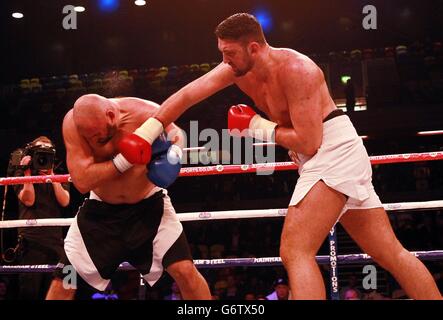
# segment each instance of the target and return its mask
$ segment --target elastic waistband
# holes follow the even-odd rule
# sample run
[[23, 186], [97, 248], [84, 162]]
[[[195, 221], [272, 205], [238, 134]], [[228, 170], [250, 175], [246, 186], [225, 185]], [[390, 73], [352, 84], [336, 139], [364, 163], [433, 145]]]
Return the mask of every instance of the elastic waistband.
[[[146, 199], [147, 199], [156, 193], [160, 191], [163, 191], [164, 194], [167, 195], [167, 190], [164, 189], [156, 186], [143, 198]], [[89, 199], [92, 200], [103, 201], [95, 192], [91, 190], [90, 192]]]
[[334, 118], [341, 116], [346, 115], [342, 109], [336, 109], [332, 111], [323, 121], [323, 123], [324, 123]]
[[336, 116], [328, 120], [327, 122], [323, 123], [323, 139], [326, 141], [332, 138], [337, 137], [358, 137], [356, 130], [349, 117], [345, 114], [342, 116]]

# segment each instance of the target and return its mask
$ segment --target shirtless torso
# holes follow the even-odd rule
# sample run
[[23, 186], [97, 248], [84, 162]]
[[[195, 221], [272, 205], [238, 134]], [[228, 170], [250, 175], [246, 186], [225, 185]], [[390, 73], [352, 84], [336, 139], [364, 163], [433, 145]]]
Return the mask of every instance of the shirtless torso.
[[[119, 98], [115, 99], [108, 99], [118, 107], [120, 114], [120, 118], [117, 131], [110, 140], [103, 143], [93, 138], [86, 138], [80, 134], [74, 121], [73, 110], [70, 110], [65, 117], [63, 125], [63, 131], [67, 152], [67, 158], [68, 168], [75, 185], [76, 175], [83, 175], [80, 165], [82, 161], [87, 161], [88, 157], [92, 163], [101, 163], [110, 160], [118, 153], [117, 148], [117, 144], [122, 135], [132, 132], [154, 113], [153, 112], [159, 107], [154, 103], [144, 100], [133, 98]], [[99, 184], [92, 189], [103, 201], [113, 204], [126, 203], [136, 203], [143, 199], [155, 186], [146, 176], [147, 172], [146, 166], [142, 165], [136, 165], [124, 173], [116, 175]]]
[[[315, 93], [320, 101], [320, 106], [323, 119], [336, 108], [335, 104], [330, 95], [325, 81], [324, 81], [322, 72], [319, 67], [312, 62], [309, 58], [291, 49], [284, 49], [272, 48], [270, 56], [271, 58], [270, 65], [271, 73], [262, 79], [253, 73], [249, 73], [242, 77], [235, 78], [234, 83], [253, 100], [257, 108], [264, 112], [270, 119], [282, 126], [288, 127], [292, 127], [288, 95], [292, 93], [290, 91], [294, 83], [288, 83], [287, 78], [292, 77], [291, 72], [298, 69], [302, 73], [312, 73], [321, 78], [321, 83], [319, 88]], [[311, 84], [300, 81], [296, 86], [300, 87], [300, 90], [304, 90], [303, 87]], [[298, 81], [300, 75], [294, 75], [294, 81]], [[296, 108], [296, 105], [291, 106]]]

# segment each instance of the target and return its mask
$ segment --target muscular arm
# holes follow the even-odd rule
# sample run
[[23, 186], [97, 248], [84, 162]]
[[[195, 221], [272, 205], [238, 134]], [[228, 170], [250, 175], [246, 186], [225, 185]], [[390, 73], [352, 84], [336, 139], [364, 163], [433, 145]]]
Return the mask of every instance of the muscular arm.
[[65, 143], [67, 155], [67, 165], [73, 182], [76, 188], [82, 193], [86, 193], [95, 188], [99, 185], [109, 180], [114, 179], [120, 175], [111, 160], [99, 163], [95, 163], [91, 150], [88, 144], [79, 134], [72, 118], [72, 110], [65, 117], [63, 124], [63, 135]]
[[194, 105], [230, 85], [234, 83], [234, 75], [231, 67], [224, 63], [222, 63], [206, 74], [195, 80], [190, 83], [168, 98], [161, 106], [154, 116], [156, 118], [166, 127], [175, 120], [189, 108]]
[[322, 71], [315, 67], [310, 66], [293, 67], [288, 70], [282, 78], [282, 82], [286, 86], [285, 91], [287, 96], [290, 116], [293, 128], [283, 127], [276, 128], [275, 137], [276, 143], [290, 150], [310, 156], [314, 155], [320, 146], [322, 141], [322, 112], [321, 97], [319, 90], [324, 81]]

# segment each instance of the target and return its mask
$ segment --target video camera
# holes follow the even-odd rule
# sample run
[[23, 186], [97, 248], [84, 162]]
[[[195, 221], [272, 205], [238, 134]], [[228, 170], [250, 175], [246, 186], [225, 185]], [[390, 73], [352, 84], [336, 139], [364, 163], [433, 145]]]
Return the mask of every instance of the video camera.
[[[55, 159], [55, 155], [56, 151], [54, 147], [43, 146], [39, 145], [27, 144], [24, 148], [20, 148], [12, 152], [10, 158], [8, 166], [7, 175], [12, 176], [16, 175], [16, 170], [25, 170], [29, 168], [34, 172], [38, 172], [40, 170], [47, 170], [53, 168], [54, 163]], [[21, 160], [26, 156], [31, 156], [31, 162], [27, 165], [20, 165]]]

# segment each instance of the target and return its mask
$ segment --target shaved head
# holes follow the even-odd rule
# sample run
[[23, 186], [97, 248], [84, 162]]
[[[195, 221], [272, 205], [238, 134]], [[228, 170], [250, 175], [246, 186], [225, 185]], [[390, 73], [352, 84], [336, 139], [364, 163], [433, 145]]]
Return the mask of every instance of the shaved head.
[[106, 111], [114, 107], [110, 104], [109, 100], [101, 96], [94, 94], [89, 94], [80, 97], [74, 104], [73, 113], [74, 122], [79, 129], [87, 129], [91, 126], [95, 126], [99, 123], [105, 121]]
[[88, 94], [83, 96], [82, 96], [74, 103], [73, 112], [73, 119], [78, 131], [82, 135], [88, 140], [96, 139], [99, 144], [102, 141], [109, 141], [116, 132], [117, 128], [116, 118], [119, 112], [115, 104], [110, 100], [97, 94]]

